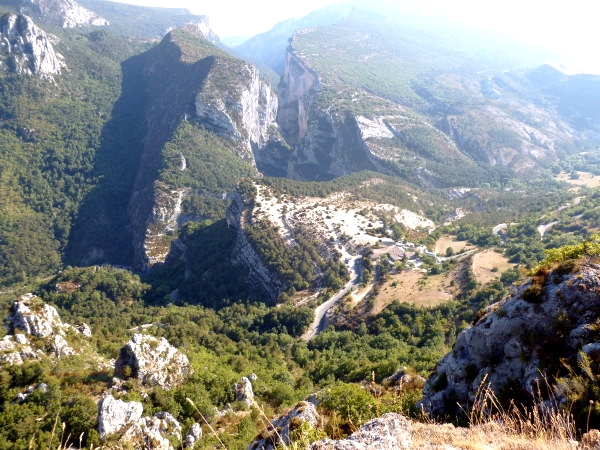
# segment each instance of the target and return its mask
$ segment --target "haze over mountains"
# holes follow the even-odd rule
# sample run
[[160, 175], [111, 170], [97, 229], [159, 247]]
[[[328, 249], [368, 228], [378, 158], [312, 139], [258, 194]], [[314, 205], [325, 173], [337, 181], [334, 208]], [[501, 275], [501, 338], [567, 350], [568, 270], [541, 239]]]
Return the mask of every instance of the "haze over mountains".
[[[371, 391], [387, 393], [385, 408], [406, 411], [380, 385], [405, 365], [399, 379], [411, 378], [410, 401], [418, 401], [420, 381], [452, 347], [458, 333], [477, 323], [475, 313], [506, 296], [512, 283], [546, 259], [545, 251], [562, 247], [563, 254], [594, 257], [599, 215], [597, 183], [600, 172], [600, 75], [569, 72], [538, 49], [404, 7], [390, 9], [389, 3], [357, 3], [329, 6], [297, 19], [288, 20], [232, 49], [225, 46], [210, 28], [209, 19], [183, 9], [149, 8], [99, 0], [0, 0], [0, 306], [7, 311], [16, 297], [34, 290], [44, 302], [52, 302], [71, 323], [89, 322], [94, 336], [79, 364], [77, 352], [61, 355], [56, 343], [23, 339], [13, 328], [5, 343], [6, 360], [30, 361], [31, 371], [2, 366], [0, 432], [15, 435], [13, 410], [34, 418], [41, 391], [30, 401], [9, 406], [18, 392], [53, 375], [54, 402], [69, 412], [79, 404], [90, 419], [74, 431], [89, 433], [99, 419], [92, 398], [111, 393], [148, 411], [171, 414], [191, 429], [196, 415], [185, 399], [191, 396], [236, 439], [231, 449], [249, 445], [260, 419], [230, 386], [247, 386], [250, 373], [260, 372], [254, 393], [275, 413], [336, 382], [369, 384]], [[136, 380], [135, 362], [119, 369], [114, 386], [107, 360], [115, 359], [129, 332], [149, 330], [187, 349], [192, 368], [178, 387], [145, 386]], [[553, 277], [547, 267], [531, 285], [539, 291], [523, 295], [530, 311], [550, 297], [560, 303], [560, 293], [548, 283], [570, 285], [581, 265], [555, 260], [546, 265], [562, 264]], [[451, 404], [454, 393], [442, 385], [446, 373], [465, 399], [480, 376], [463, 366], [430, 379], [427, 390]], [[340, 438], [356, 430], [354, 415], [335, 425], [338, 407], [324, 399], [330, 437]], [[549, 364], [557, 378], [577, 369], [578, 350], [594, 342], [592, 333], [576, 340], [564, 355], [571, 367]], [[531, 363], [551, 361], [532, 346], [527, 332], [519, 342]], [[359, 404], [373, 398], [356, 384], [343, 384], [338, 399], [348, 390]], [[30, 431], [50, 438], [53, 418], [30, 424]], [[572, 325], [550, 311], [548, 320], [570, 334]], [[167, 420], [163, 414], [135, 421], [144, 436], [153, 419]], [[493, 361], [470, 361], [478, 371], [497, 366]], [[516, 388], [502, 374], [494, 386]], [[334, 305], [315, 318], [314, 310], [320, 304]], [[52, 311], [35, 299], [30, 310]], [[91, 391], [80, 398], [74, 395], [83, 385]], [[576, 327], [597, 326], [582, 317]], [[590, 278], [596, 270], [593, 260], [585, 269]], [[214, 416], [229, 404], [237, 411]], [[101, 442], [91, 433], [89, 445]], [[60, 338], [72, 337], [66, 327]], [[568, 301], [577, 302], [575, 288]], [[506, 353], [518, 358], [518, 348]]]

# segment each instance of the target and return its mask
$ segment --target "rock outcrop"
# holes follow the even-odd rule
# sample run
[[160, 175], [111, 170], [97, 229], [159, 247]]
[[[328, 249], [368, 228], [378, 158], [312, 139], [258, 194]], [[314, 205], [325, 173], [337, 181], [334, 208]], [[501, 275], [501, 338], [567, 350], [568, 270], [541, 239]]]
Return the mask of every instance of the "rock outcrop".
[[235, 392], [236, 400], [244, 402], [249, 406], [255, 403], [252, 384], [248, 377], [242, 377], [239, 383], [236, 383], [233, 387]]
[[99, 411], [98, 422], [98, 429], [101, 440], [110, 435], [123, 432], [139, 422], [142, 416], [143, 410], [142, 404], [138, 402], [126, 402], [116, 399], [110, 395], [101, 399], [98, 404]]
[[41, 21], [65, 28], [72, 28], [84, 26], [105, 26], [110, 25], [108, 21], [92, 11], [82, 6], [73, 0], [23, 0], [20, 7], [20, 12]]
[[190, 428], [186, 436], [185, 441], [185, 448], [193, 448], [196, 443], [201, 439], [202, 435], [202, 429], [199, 423], [194, 423]]
[[158, 339], [150, 335], [136, 334], [120, 351], [119, 356], [115, 364], [115, 377], [122, 378], [136, 377], [145, 386], [159, 386], [168, 389], [183, 383], [192, 370], [187, 357], [169, 344], [165, 338]]
[[227, 211], [227, 225], [236, 227], [237, 231], [235, 247], [232, 256], [233, 263], [244, 266], [249, 271], [248, 278], [248, 283], [262, 289], [269, 297], [271, 301], [275, 300], [284, 289], [284, 283], [274, 274], [270, 271], [250, 242], [244, 230], [244, 226], [251, 210], [238, 191], [231, 195], [232, 204]]
[[408, 450], [412, 448], [412, 425], [406, 418], [396, 413], [387, 413], [380, 417], [367, 422], [354, 433], [344, 440], [336, 440], [326, 439], [312, 443], [309, 450]]
[[598, 297], [600, 290], [600, 264], [569, 261], [549, 272], [541, 271], [535, 277], [515, 288], [510, 295], [501, 301], [486, 308], [476, 324], [460, 333], [452, 350], [439, 362], [433, 375], [427, 380], [421, 405], [434, 416], [452, 415], [457, 412], [457, 404], [466, 407], [467, 403], [473, 404], [475, 394], [484, 379], [498, 396], [519, 394], [522, 402], [538, 391], [538, 379], [543, 389], [563, 367], [561, 361], [576, 367], [578, 355], [583, 352], [595, 359], [600, 353], [600, 345], [595, 331], [600, 312]]
[[62, 56], [55, 51], [50, 36], [35, 25], [30, 17], [19, 14], [9, 13], [0, 17], [0, 69], [6, 71], [23, 75], [36, 75], [45, 80], [52, 81], [56, 75], [60, 74], [64, 65]]
[[124, 402], [109, 395], [101, 399], [99, 403], [98, 428], [100, 439], [103, 440], [112, 435], [118, 434], [123, 441], [128, 441], [137, 444], [143, 444], [144, 448], [154, 450], [172, 450], [173, 448], [169, 439], [173, 438], [181, 442], [181, 424], [168, 412], [159, 412], [151, 416], [142, 417], [143, 407], [140, 402]]
[[[92, 336], [89, 326], [74, 327], [61, 321], [57, 311], [54, 307], [45, 303], [39, 298], [32, 294], [25, 294], [14, 301], [5, 322], [8, 334], [0, 340], [0, 364], [20, 364], [29, 360], [37, 360], [47, 356], [59, 358], [68, 355], [73, 355], [77, 352], [66, 339], [69, 331], [87, 337]], [[85, 336], [80, 330], [84, 330], [90, 334]]]
[[304, 401], [298, 403], [289, 413], [279, 418], [272, 421], [269, 425], [248, 448], [248, 450], [274, 450], [286, 446], [290, 444], [290, 433], [307, 422], [311, 427], [316, 428], [319, 421], [319, 415], [316, 410], [314, 404]]

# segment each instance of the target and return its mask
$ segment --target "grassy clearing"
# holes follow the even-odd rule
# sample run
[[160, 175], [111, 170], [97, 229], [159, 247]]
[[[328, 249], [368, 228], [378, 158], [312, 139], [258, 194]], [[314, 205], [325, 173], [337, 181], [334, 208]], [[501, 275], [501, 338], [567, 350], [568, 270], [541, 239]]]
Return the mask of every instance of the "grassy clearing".
[[466, 241], [459, 241], [455, 240], [457, 236], [451, 235], [444, 235], [436, 242], [435, 251], [436, 255], [444, 256], [448, 247], [453, 248], [454, 253], [458, 253], [462, 251], [466, 251], [476, 248], [470, 244]]
[[478, 282], [485, 284], [499, 277], [505, 271], [510, 268], [514, 267], [515, 264], [509, 263], [507, 258], [503, 255], [491, 249], [488, 249], [478, 253], [473, 256], [473, 271]]
[[600, 187], [600, 176], [587, 172], [577, 172], [578, 178], [574, 179], [567, 173], [563, 172], [557, 176], [557, 180], [565, 182], [577, 186], [584, 186], [590, 188], [595, 188]]
[[415, 270], [413, 271], [404, 271], [399, 274], [391, 276], [389, 280], [384, 283], [375, 299], [375, 303], [372, 314], [377, 314], [394, 300], [407, 303], [413, 303], [418, 306], [429, 307], [437, 305], [453, 298], [449, 284], [451, 280], [445, 275], [426, 276], [423, 272]]

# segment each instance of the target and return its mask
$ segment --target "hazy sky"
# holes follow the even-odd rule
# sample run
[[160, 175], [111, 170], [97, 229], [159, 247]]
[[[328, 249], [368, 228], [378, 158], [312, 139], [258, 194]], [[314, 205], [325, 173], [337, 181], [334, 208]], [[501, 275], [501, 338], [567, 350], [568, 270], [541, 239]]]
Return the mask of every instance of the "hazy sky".
[[[600, 28], [597, 24], [600, 11], [600, 4], [593, 0], [441, 0], [387, 0], [390, 8], [401, 8], [412, 4], [411, 8], [427, 9], [447, 15], [458, 21], [482, 26], [488, 29], [504, 31], [516, 37], [560, 51], [581, 66], [585, 64], [600, 68], [600, 52], [596, 49], [600, 42]], [[302, 17], [309, 12], [327, 4], [343, 3], [343, 0], [297, 0], [292, 2], [271, 0], [212, 0], [205, 2], [194, 0], [126, 0], [123, 2], [149, 6], [184, 7], [196, 14], [204, 14], [210, 17], [211, 28], [220, 36], [250, 36], [267, 31], [276, 23], [291, 17]]]

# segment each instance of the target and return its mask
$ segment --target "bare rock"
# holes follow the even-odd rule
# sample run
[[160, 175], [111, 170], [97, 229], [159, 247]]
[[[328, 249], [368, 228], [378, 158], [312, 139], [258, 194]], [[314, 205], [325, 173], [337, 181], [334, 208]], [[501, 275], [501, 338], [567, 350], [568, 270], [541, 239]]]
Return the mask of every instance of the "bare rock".
[[55, 333], [55, 329], [58, 330], [64, 326], [56, 310], [53, 306], [46, 304], [39, 298], [30, 293], [22, 296], [13, 302], [8, 316], [5, 321], [8, 333], [15, 334], [16, 330], [22, 330], [25, 334], [35, 336], [41, 338], [47, 337]]
[[138, 402], [125, 402], [121, 400], [117, 400], [110, 395], [100, 400], [99, 405], [99, 426], [98, 430], [101, 439], [105, 439], [109, 435], [123, 432], [137, 423], [141, 418], [143, 410], [142, 404]]
[[73, 28], [83, 26], [105, 26], [110, 25], [108, 21], [92, 11], [82, 6], [73, 0], [23, 0], [20, 7], [20, 12], [27, 15], [64, 28]]
[[170, 413], [164, 412], [158, 412], [154, 416], [142, 418], [138, 423], [146, 449], [153, 450], [174, 450], [168, 437], [173, 437], [181, 442], [181, 427], [179, 423]]
[[392, 388], [392, 387], [399, 391], [404, 390], [417, 389], [421, 389], [424, 385], [426, 381], [422, 376], [414, 374], [408, 373], [406, 366], [396, 371], [392, 376], [388, 377], [383, 380], [383, 384], [385, 387]]
[[43, 79], [52, 81], [55, 75], [59, 75], [64, 64], [61, 55], [55, 52], [49, 35], [35, 25], [29, 16], [10, 13], [0, 17], [0, 69], [23, 75], [36, 75]]
[[[424, 409], [434, 416], [452, 415], [459, 412], [458, 404], [464, 408], [468, 403], [472, 404], [475, 394], [484, 378], [496, 394], [509, 388], [511, 392], [521, 391], [526, 397], [529, 392], [537, 392], [538, 379], [552, 380], [555, 373], [549, 372], [557, 361], [564, 360], [576, 364], [580, 350], [594, 357], [599, 353], [594, 325], [600, 318], [600, 305], [597, 294], [600, 290], [600, 265], [580, 262], [581, 268], [568, 262], [550, 272], [540, 274], [515, 288], [511, 294], [499, 302], [488, 307], [474, 325], [459, 334], [452, 351], [442, 359], [424, 387], [424, 397], [420, 403]], [[557, 402], [561, 404], [560, 392], [556, 392]]]
[[248, 450], [274, 450], [278, 448], [284, 447], [290, 444], [290, 433], [294, 430], [300, 427], [303, 423], [308, 423], [312, 428], [317, 427], [319, 420], [319, 415], [316, 410], [315, 406], [311, 403], [304, 401], [298, 403], [288, 414], [272, 421], [269, 425], [248, 448]]
[[240, 382], [235, 384], [234, 387], [236, 399], [237, 400], [245, 402], [250, 407], [254, 402], [254, 397], [252, 385], [251, 381], [246, 377], [242, 377]]
[[194, 423], [191, 427], [186, 436], [185, 441], [185, 448], [193, 448], [196, 443], [201, 439], [202, 435], [202, 429], [199, 423]]
[[134, 377], [140, 380], [142, 384], [149, 386], [157, 385], [167, 389], [171, 388], [184, 382], [191, 370], [188, 358], [174, 347], [170, 345], [165, 338], [158, 339], [150, 335], [134, 334], [133, 338], [122, 348], [116, 361], [114, 375], [120, 378]]
[[406, 418], [399, 414], [395, 413], [387, 413], [380, 417], [372, 420], [366, 423], [357, 431], [345, 439], [336, 441], [327, 439], [313, 443], [309, 449], [313, 450], [409, 450], [412, 446], [412, 425]]

